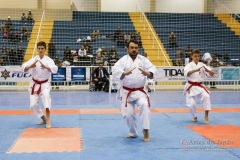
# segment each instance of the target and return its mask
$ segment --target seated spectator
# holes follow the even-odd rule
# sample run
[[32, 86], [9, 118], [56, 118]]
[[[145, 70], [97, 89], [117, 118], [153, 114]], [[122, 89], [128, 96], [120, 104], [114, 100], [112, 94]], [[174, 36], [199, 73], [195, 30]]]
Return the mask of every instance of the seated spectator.
[[172, 33], [170, 34], [168, 40], [169, 38], [169, 46], [170, 48], [175, 47], [177, 47], [177, 40], [175, 35], [174, 32], [170, 32]]
[[92, 43], [93, 42], [95, 42], [98, 37], [99, 39], [100, 34], [99, 36], [99, 31], [97, 30], [93, 30], [91, 34]]
[[70, 47], [66, 47], [65, 51], [64, 52], [63, 61], [67, 61], [68, 62], [71, 64], [72, 64], [72, 58], [73, 60], [71, 52], [69, 48]]
[[23, 50], [21, 45], [19, 45], [17, 51], [16, 50], [16, 54], [18, 58], [18, 60], [19, 60], [17, 65], [21, 65], [23, 61], [24, 54], [24, 50]]
[[113, 65], [117, 62], [118, 58], [118, 55], [116, 50], [114, 46], [113, 45], [109, 51], [109, 61], [111, 66], [115, 66]]
[[136, 36], [133, 32], [131, 35], [131, 39], [136, 41]]
[[4, 32], [5, 26], [4, 21], [2, 21], [1, 26], [1, 31]]
[[178, 48], [176, 53], [175, 60], [175, 65], [178, 66], [183, 66], [183, 64], [182, 60], [183, 56], [182, 49], [180, 48]]
[[104, 45], [101, 49], [101, 54], [105, 61], [106, 60], [107, 62], [108, 58], [108, 53], [105, 46]]
[[78, 56], [81, 57], [86, 57], [87, 53], [87, 52], [84, 47], [85, 46], [81, 46], [81, 47], [78, 51]]
[[78, 56], [73, 56], [73, 65], [74, 63], [74, 62], [78, 62], [79, 60], [78, 61]]
[[124, 36], [124, 41], [126, 47], [129, 41], [130, 41], [131, 37], [130, 33], [126, 33]]
[[52, 39], [50, 39], [48, 46], [48, 56], [53, 59], [55, 58], [56, 50], [54, 43], [53, 44]]
[[3, 42], [9, 41], [8, 40], [8, 32], [6, 28], [4, 28], [3, 35]]
[[3, 60], [3, 62], [8, 63], [8, 52], [6, 46], [3, 46], [1, 51], [0, 54]]
[[31, 23], [34, 23], [34, 20], [33, 15], [30, 9], [27, 16], [27, 21]]
[[25, 14], [26, 13], [22, 13], [21, 19], [22, 23], [26, 23], [27, 22], [27, 18]]
[[136, 35], [136, 40], [139, 44], [139, 47], [142, 47], [142, 44], [140, 32], [139, 31]]
[[6, 28], [8, 32], [11, 31], [12, 31], [12, 21], [9, 15], [8, 18], [8, 19], [5, 24], [5, 28]]
[[18, 59], [16, 51], [14, 47], [12, 46], [10, 50], [8, 55], [9, 57], [10, 66], [11, 65], [17, 65], [17, 59]]
[[101, 54], [101, 50], [98, 50], [97, 55], [95, 61], [95, 65], [103, 64], [104, 62], [104, 60]]
[[14, 42], [14, 36], [13, 31], [10, 31], [8, 34], [8, 41], [13, 42]]
[[19, 35], [17, 31], [14, 36], [14, 40], [12, 41], [16, 42], [20, 42], [21, 40], [21, 39]]
[[121, 30], [120, 25], [115, 32], [113, 38], [114, 36], [114, 41], [117, 41], [119, 38], [120, 34], [123, 34]]
[[117, 44], [119, 46], [124, 47], [124, 37], [123, 33], [120, 33], [118, 37]]
[[101, 91], [103, 86], [102, 86], [105, 81], [105, 83], [103, 90], [105, 91], [108, 91], [109, 83], [109, 74], [107, 70], [103, 67], [103, 63], [100, 63], [98, 68], [95, 69], [92, 73], [92, 78], [95, 84], [95, 91]]
[[28, 30], [25, 24], [24, 23], [21, 29], [21, 33], [22, 41], [27, 41], [28, 35]]
[[56, 66], [61, 67], [62, 65], [62, 61], [56, 56], [54, 59], [54, 64], [55, 62]]
[[185, 52], [185, 65], [187, 65], [191, 60], [191, 50], [189, 46], [188, 48]]
[[0, 66], [6, 66], [6, 64], [2, 57], [0, 55]]

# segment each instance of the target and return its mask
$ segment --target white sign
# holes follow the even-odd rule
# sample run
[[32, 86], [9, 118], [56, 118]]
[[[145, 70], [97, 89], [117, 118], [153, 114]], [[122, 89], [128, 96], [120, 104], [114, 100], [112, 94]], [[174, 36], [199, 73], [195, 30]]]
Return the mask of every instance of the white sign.
[[23, 72], [21, 67], [19, 66], [0, 66], [0, 82], [25, 82], [30, 80], [31, 78], [31, 73], [29, 72]]

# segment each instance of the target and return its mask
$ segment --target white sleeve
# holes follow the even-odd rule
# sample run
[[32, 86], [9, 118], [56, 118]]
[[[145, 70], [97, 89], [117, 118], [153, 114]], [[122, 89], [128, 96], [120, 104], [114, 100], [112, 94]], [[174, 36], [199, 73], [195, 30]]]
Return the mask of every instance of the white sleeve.
[[187, 77], [187, 75], [190, 70], [191, 69], [190, 64], [187, 64], [184, 69], [184, 76]]
[[112, 69], [112, 74], [114, 79], [119, 79], [117, 80], [121, 79], [124, 71], [124, 65], [122, 63], [123, 58], [121, 59], [115, 63], [115, 64]]
[[[25, 69], [28, 65], [29, 66], [34, 63], [35, 59], [36, 58], [33, 58], [29, 60], [22, 65], [22, 69], [24, 73], [25, 71]], [[32, 69], [31, 67], [30, 71]]]
[[144, 66], [146, 69], [146, 70], [152, 73], [153, 73], [153, 77], [148, 77], [151, 79], [156, 76], [157, 72], [156, 66], [155, 66], [151, 63], [149, 59], [145, 58], [145, 59], [144, 63], [145, 61]]
[[58, 70], [58, 67], [57, 67], [52, 59], [50, 59], [50, 61], [48, 65], [48, 66], [53, 74], [56, 74]]

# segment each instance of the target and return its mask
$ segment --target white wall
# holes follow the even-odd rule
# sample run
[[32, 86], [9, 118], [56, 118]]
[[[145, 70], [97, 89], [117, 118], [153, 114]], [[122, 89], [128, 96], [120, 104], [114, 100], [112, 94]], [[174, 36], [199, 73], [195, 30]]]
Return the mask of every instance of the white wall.
[[0, 8], [22, 8], [27, 9], [25, 8], [30, 9], [37, 9], [38, 5], [38, 4], [37, 0], [28, 0], [26, 3], [26, 0], [0, 0]]
[[98, 11], [98, 2], [99, 4], [98, 0], [73, 0], [71, 1], [75, 4], [75, 8], [76, 7], [78, 11]]
[[101, 0], [101, 11], [105, 12], [135, 12], [140, 10], [137, 10], [136, 2], [138, 3], [141, 9], [145, 12], [149, 12], [150, 10], [150, 1], [148, 0]]
[[[229, 13], [229, 11], [230, 9], [231, 13], [239, 13], [240, 15], [240, 0], [212, 0], [210, 5], [207, 7], [211, 7], [210, 9], [214, 12], [217, 13]], [[228, 10], [224, 7], [227, 7], [229, 10]], [[213, 5], [215, 7], [212, 7]]]
[[176, 13], [204, 13], [204, 0], [156, 0], [156, 12]]
[[46, 4], [42, 4], [44, 5], [43, 6], [45, 5], [45, 7], [43, 8], [48, 9], [71, 9], [71, 0], [46, 0], [42, 2]]

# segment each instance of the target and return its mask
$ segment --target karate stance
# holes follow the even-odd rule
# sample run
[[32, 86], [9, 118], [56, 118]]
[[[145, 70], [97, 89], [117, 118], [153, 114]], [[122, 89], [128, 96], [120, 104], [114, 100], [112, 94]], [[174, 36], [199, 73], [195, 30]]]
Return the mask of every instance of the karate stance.
[[203, 107], [205, 111], [205, 116], [204, 123], [209, 123], [208, 117], [209, 111], [210, 109], [211, 111], [211, 105], [209, 92], [206, 88], [202, 83], [204, 79], [207, 75], [213, 76], [214, 72], [212, 71], [210, 67], [206, 66], [203, 62], [199, 62], [200, 56], [200, 51], [198, 50], [193, 50], [191, 57], [192, 57], [192, 62], [188, 63], [185, 67], [184, 70], [184, 76], [186, 77], [187, 81], [185, 85], [184, 92], [186, 96], [186, 104], [189, 108], [193, 118], [192, 122], [197, 122], [196, 104], [195, 99], [196, 97], [200, 96], [203, 103]]
[[[36, 56], [25, 63], [24, 63], [22, 67], [25, 72], [31, 70], [32, 70], [32, 79], [30, 82], [29, 93], [30, 91], [30, 106], [32, 110], [37, 117], [42, 119], [42, 121], [37, 124], [41, 125], [46, 124], [46, 128], [51, 128], [50, 117], [51, 100], [50, 93], [50, 88], [51, 88], [49, 80], [51, 73], [57, 73], [58, 68], [55, 64], [53, 60], [49, 57], [45, 55], [46, 47], [46, 43], [44, 42], [38, 42], [37, 46], [37, 50], [39, 55]], [[44, 106], [46, 109], [46, 117], [43, 113], [42, 110], [39, 106], [38, 102], [39, 98], [40, 95]]]
[[134, 41], [135, 40], [130, 40], [127, 46], [128, 54], [124, 56], [114, 65], [112, 73], [113, 73], [113, 78], [120, 80], [120, 84], [121, 86], [118, 92], [121, 103], [121, 108], [122, 114], [126, 121], [129, 128], [129, 132], [126, 138], [136, 138], [138, 135], [136, 119], [134, 110], [136, 104], [139, 108], [139, 112], [142, 125], [144, 138], [143, 138], [146, 142], [150, 140], [149, 134], [150, 124], [150, 117], [151, 113], [150, 108], [150, 103], [149, 96], [145, 90], [144, 91], [144, 86], [146, 82], [147, 78], [153, 78], [156, 72], [156, 67], [145, 57], [138, 54], [138, 42]]

